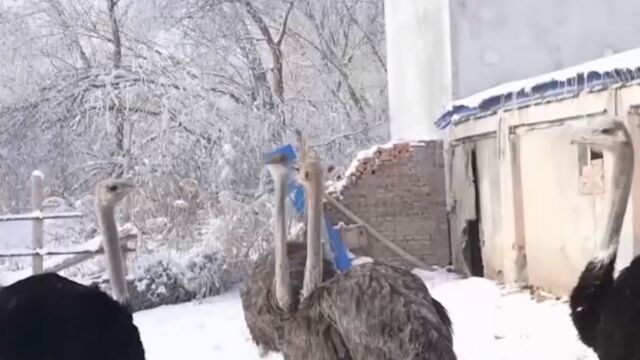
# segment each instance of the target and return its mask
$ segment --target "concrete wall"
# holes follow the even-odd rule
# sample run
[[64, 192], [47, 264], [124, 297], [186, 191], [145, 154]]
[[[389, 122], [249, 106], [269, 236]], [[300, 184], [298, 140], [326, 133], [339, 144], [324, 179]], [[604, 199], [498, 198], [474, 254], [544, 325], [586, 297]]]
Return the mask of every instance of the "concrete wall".
[[[454, 98], [460, 98], [502, 83], [557, 70], [601, 57], [640, 46], [640, 37], [631, 34], [640, 34], [640, 7], [637, 2], [630, 0], [604, 1], [600, 0], [522, 0], [516, 1], [494, 0], [450, 0], [454, 85]], [[448, 71], [443, 66], [441, 71]]]
[[[523, 194], [526, 247], [529, 279], [531, 283], [555, 294], [567, 294], [567, 290], [571, 289], [587, 261], [592, 257], [604, 232], [609, 209], [612, 159], [610, 155], [605, 153], [604, 160], [605, 190], [604, 194], [580, 194], [579, 175], [578, 147], [569, 144], [575, 124], [568, 123], [562, 126], [543, 129], [524, 133], [520, 136], [521, 150], [520, 154]], [[620, 253], [622, 262], [628, 262], [633, 239], [631, 219], [632, 211], [627, 211], [621, 237]]]
[[385, 0], [385, 15], [390, 119], [390, 130], [392, 139], [442, 139], [442, 132], [433, 125], [433, 119], [437, 118], [451, 99], [451, 67], [448, 0]]
[[[445, 194], [443, 150], [441, 141], [418, 142], [406, 148], [409, 150], [398, 158], [379, 153], [371, 158], [361, 160], [370, 166], [361, 174], [356, 182], [347, 186], [342, 189], [340, 202], [365, 221], [406, 251], [422, 260], [427, 264], [445, 266], [450, 264], [450, 256]], [[368, 245], [359, 250], [358, 255], [368, 256], [411, 268], [410, 264], [369, 235], [367, 239]], [[334, 225], [341, 221], [347, 224], [353, 223], [334, 209], [327, 206], [327, 212]], [[375, 166], [371, 166], [374, 161], [373, 157], [377, 158]]]

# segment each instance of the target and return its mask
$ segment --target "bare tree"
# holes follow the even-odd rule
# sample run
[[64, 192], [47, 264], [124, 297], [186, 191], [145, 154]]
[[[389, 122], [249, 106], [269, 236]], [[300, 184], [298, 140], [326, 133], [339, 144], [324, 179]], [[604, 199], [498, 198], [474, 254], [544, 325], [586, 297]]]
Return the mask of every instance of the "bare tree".
[[[357, 150], [387, 139], [387, 107], [382, 0], [329, 0], [321, 3], [308, 0], [109, 0], [95, 1], [67, 0], [30, 0], [9, 9], [0, 9], [0, 36], [7, 45], [0, 55], [1, 61], [15, 65], [0, 69], [0, 174], [8, 180], [0, 185], [0, 207], [20, 209], [26, 200], [18, 194], [25, 185], [24, 177], [37, 167], [46, 172], [52, 191], [70, 202], [84, 195], [97, 180], [108, 176], [135, 176], [145, 190], [133, 195], [126, 216], [138, 222], [150, 239], [179, 248], [197, 242], [225, 243], [238, 255], [260, 252], [267, 238], [270, 213], [267, 188], [271, 185], [260, 158], [262, 152], [293, 139], [292, 128], [300, 128], [318, 140], [317, 149], [331, 162], [346, 164]], [[200, 185], [195, 198], [185, 198], [179, 184], [184, 179], [193, 179]], [[157, 228], [158, 219], [168, 219], [165, 227]], [[188, 213], [181, 207], [184, 201], [189, 205]]]

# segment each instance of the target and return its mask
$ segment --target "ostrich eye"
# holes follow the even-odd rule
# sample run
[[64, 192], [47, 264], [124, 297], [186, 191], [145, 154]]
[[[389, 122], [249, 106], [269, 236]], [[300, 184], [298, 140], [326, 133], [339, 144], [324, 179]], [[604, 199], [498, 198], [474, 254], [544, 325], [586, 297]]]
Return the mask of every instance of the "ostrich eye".
[[118, 191], [118, 185], [110, 185], [108, 188], [108, 189], [110, 192], [114, 192]]
[[605, 128], [600, 130], [601, 134], [608, 135], [612, 134], [613, 132], [614, 131], [610, 128]]

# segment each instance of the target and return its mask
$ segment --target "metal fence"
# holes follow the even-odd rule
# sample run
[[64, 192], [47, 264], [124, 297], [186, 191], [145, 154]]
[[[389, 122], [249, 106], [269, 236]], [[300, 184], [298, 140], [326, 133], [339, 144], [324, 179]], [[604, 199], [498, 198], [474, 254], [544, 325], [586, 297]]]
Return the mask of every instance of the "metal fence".
[[[44, 177], [42, 173], [36, 170], [31, 175], [31, 196], [32, 212], [14, 215], [10, 214], [0, 216], [0, 222], [32, 221], [31, 249], [13, 250], [0, 250], [0, 258], [31, 257], [32, 261], [32, 274], [38, 274], [44, 272], [56, 272], [88, 260], [104, 252], [101, 243], [99, 236], [91, 240], [80, 249], [74, 250], [58, 250], [44, 249], [44, 222], [64, 219], [81, 218], [84, 214], [77, 212], [68, 212], [47, 214], [43, 213], [44, 195]], [[133, 250], [126, 246], [129, 240], [137, 237], [137, 230], [127, 223], [120, 231], [119, 236], [125, 253]], [[74, 255], [45, 268], [43, 260], [44, 256], [59, 256], [61, 255]]]

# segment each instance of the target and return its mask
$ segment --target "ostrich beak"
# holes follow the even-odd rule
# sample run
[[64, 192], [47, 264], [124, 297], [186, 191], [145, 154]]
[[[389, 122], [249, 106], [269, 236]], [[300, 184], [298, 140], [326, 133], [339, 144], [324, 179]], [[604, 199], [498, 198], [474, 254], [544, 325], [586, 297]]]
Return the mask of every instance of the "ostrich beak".
[[128, 182], [125, 186], [127, 193], [130, 193], [138, 189], [139, 188], [136, 184], [132, 182]]
[[137, 187], [137, 185], [134, 180], [134, 177], [130, 175], [126, 175], [118, 179], [124, 187], [138, 188]]
[[121, 178], [114, 181], [114, 185], [116, 185], [120, 188], [119, 191], [126, 195], [132, 192], [138, 188], [138, 187], [131, 178]]
[[286, 164], [288, 159], [286, 154], [279, 154], [272, 157], [266, 161], [267, 165], [282, 165]]
[[574, 136], [571, 141], [571, 145], [585, 145], [602, 148], [605, 147], [609, 147], [616, 141], [615, 137], [610, 134], [606, 134], [601, 131], [601, 129], [585, 129]]
[[624, 122], [614, 118], [605, 118], [593, 121], [588, 125], [579, 128], [575, 130], [575, 134], [571, 140], [571, 144], [578, 144], [591, 146], [603, 149], [607, 149], [611, 150], [616, 149], [620, 146], [631, 142], [628, 132]]
[[266, 166], [271, 175], [275, 177], [281, 176], [287, 172], [286, 164], [288, 159], [285, 154], [279, 154], [267, 160]]

